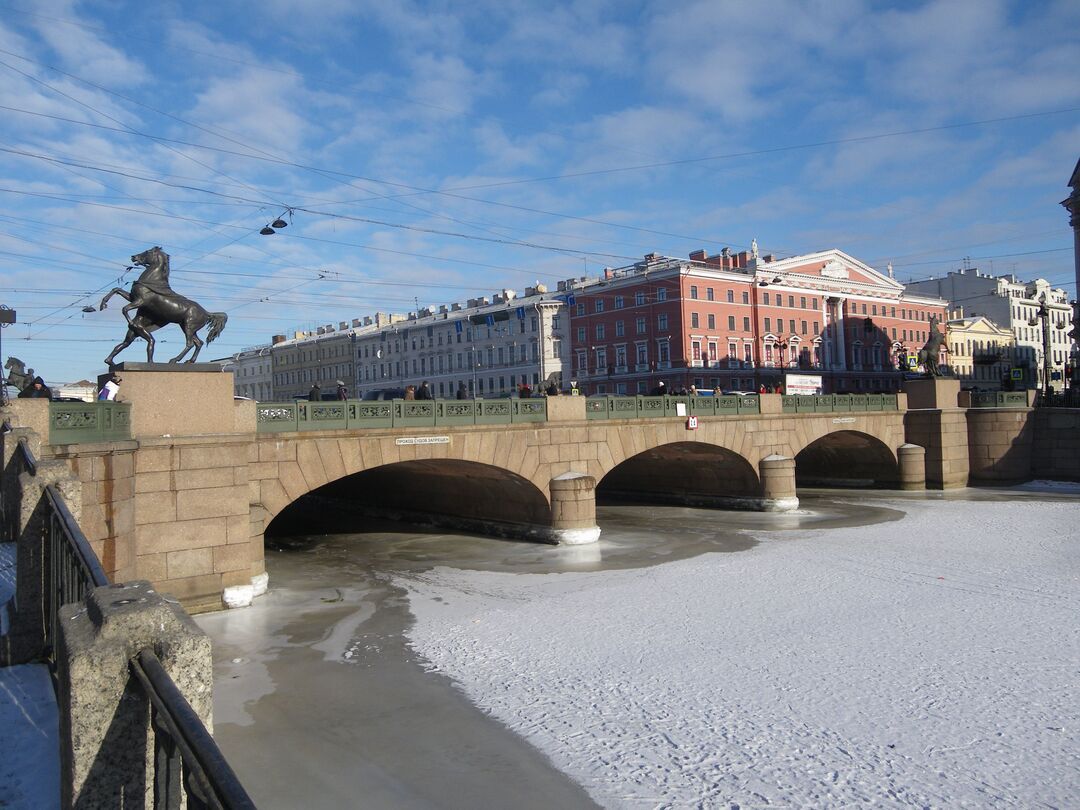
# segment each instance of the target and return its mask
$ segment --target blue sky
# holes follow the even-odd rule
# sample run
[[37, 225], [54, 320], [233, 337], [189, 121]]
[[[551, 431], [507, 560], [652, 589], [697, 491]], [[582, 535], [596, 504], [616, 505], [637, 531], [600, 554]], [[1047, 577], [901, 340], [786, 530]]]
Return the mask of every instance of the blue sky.
[[[293, 2], [0, 2], [0, 302], [17, 309], [20, 324], [2, 330], [3, 348], [55, 382], [93, 376], [124, 331], [118, 301], [104, 312], [82, 313], [122, 278], [131, 254], [159, 244], [172, 256], [173, 288], [230, 318], [225, 332], [199, 359], [224, 356], [282, 333], [383, 311], [399, 312], [601, 271], [652, 252], [682, 256], [695, 249], [746, 248], [755, 237], [764, 251], [784, 256], [837, 247], [882, 270], [890, 260], [901, 280], [945, 273], [968, 257], [983, 270], [1049, 279], [1075, 296], [1071, 233], [1061, 201], [1080, 146], [1080, 3], [965, 0], [890, 5], [853, 0], [709, 2], [435, 2], [327, 0], [306, 7]], [[183, 335], [171, 326], [159, 333], [158, 360], [179, 352]], [[291, 208], [291, 225], [271, 237], [259, 229]], [[138, 343], [119, 359], [145, 359]]]

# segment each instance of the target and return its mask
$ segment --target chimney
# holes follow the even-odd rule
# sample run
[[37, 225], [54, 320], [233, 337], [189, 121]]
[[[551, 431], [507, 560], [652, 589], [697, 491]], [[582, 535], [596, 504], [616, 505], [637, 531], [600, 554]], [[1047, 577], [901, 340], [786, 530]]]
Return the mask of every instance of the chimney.
[[689, 254], [689, 258], [694, 261], [705, 262], [707, 261], [707, 256], [706, 251], [702, 249], [699, 249], [694, 251]]
[[748, 251], [740, 251], [735, 257], [735, 267], [741, 269], [746, 268], [749, 261], [750, 255]]
[[557, 281], [557, 292], [565, 292], [567, 288], [567, 284], [566, 281]]
[[338, 328], [340, 330], [344, 330], [348, 328], [348, 322], [344, 321], [340, 322], [339, 321]]
[[281, 343], [286, 340], [286, 336], [282, 334], [272, 335], [272, 345], [276, 345]]
[[462, 308], [461, 304], [457, 302], [451, 304], [451, 311], [454, 312], [460, 311]]

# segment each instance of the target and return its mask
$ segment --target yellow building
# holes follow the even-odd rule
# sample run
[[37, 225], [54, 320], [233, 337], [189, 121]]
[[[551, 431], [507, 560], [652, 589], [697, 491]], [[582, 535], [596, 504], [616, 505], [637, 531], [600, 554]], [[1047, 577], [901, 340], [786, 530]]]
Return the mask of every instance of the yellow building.
[[[1004, 380], [1010, 380], [1016, 388], [1024, 388], [1034, 383], [1034, 358], [1029, 348], [1017, 347], [1012, 331], [1000, 327], [983, 316], [953, 318], [948, 321], [947, 339], [950, 365], [955, 376], [960, 380], [963, 387], [981, 390], [1001, 390]], [[1015, 378], [1013, 369], [1020, 369], [1020, 379]]]

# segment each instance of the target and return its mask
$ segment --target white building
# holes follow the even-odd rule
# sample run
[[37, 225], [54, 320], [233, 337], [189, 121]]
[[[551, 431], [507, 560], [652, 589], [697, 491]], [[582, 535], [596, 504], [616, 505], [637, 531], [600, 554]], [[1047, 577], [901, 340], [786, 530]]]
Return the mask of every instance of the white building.
[[1031, 368], [1024, 369], [1024, 379], [1033, 381], [1038, 387], [1044, 386], [1044, 343], [1043, 326], [1039, 319], [1040, 304], [1045, 300], [1049, 312], [1048, 323], [1049, 365], [1052, 377], [1057, 374], [1059, 378], [1051, 382], [1059, 391], [1064, 385], [1064, 369], [1072, 350], [1067, 328], [1073, 314], [1065, 291], [1040, 278], [1032, 282], [1020, 282], [1015, 275], [989, 276], [974, 268], [949, 273], [944, 278], [910, 282], [905, 286], [910, 291], [934, 295], [948, 300], [953, 310], [961, 310], [965, 317], [982, 316], [1013, 333], [1018, 356], [1027, 357]]
[[569, 352], [564, 301], [550, 295], [543, 285], [526, 289], [523, 298], [510, 290], [465, 302], [421, 309], [392, 324], [356, 337], [354, 397], [382, 390], [401, 389], [427, 381], [435, 398], [452, 398], [462, 386], [470, 397], [497, 397], [514, 393], [523, 384], [542, 391], [550, 382], [563, 386], [563, 363]]
[[270, 344], [248, 347], [235, 354], [230, 358], [223, 358], [213, 361], [222, 365], [223, 370], [233, 372], [235, 395], [263, 401], [272, 400], [273, 392], [271, 369]]

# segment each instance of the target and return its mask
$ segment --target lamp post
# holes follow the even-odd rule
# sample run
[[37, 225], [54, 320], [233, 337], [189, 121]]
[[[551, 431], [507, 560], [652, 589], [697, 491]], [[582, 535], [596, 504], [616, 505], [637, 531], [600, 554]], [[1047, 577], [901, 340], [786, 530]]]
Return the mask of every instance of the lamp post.
[[1035, 316], [1029, 320], [1029, 326], [1035, 327], [1041, 324], [1042, 348], [1042, 371], [1043, 393], [1044, 399], [1048, 402], [1052, 394], [1051, 379], [1051, 345], [1049, 308], [1044, 294], [1040, 300], [1038, 311]]

